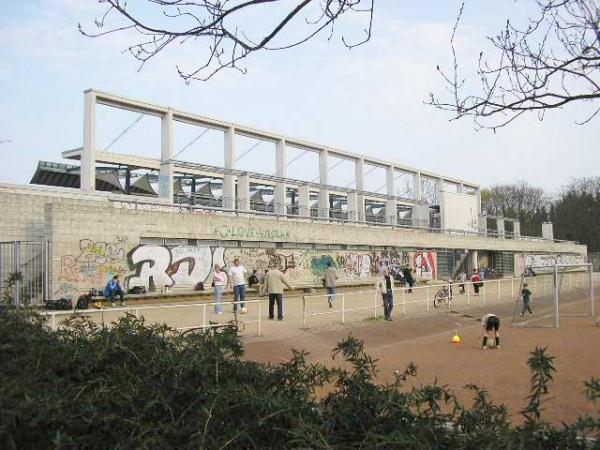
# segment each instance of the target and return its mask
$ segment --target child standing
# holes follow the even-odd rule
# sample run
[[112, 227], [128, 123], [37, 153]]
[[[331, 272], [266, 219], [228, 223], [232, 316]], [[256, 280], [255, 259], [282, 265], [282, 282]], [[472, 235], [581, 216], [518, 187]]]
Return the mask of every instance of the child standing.
[[522, 293], [521, 291], [523, 302], [523, 308], [521, 313], [520, 316], [524, 316], [526, 311], [528, 311], [533, 316], [533, 312], [530, 306], [531, 295], [531, 291], [528, 288], [528, 284], [524, 282], [523, 286]]

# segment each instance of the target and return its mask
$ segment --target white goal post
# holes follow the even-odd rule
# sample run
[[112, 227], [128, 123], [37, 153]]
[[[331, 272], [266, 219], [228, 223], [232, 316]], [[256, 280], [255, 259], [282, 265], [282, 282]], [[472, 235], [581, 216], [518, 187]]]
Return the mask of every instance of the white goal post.
[[[520, 327], [544, 327], [559, 328], [561, 319], [565, 317], [595, 317], [594, 280], [593, 267], [591, 263], [564, 264], [558, 263], [553, 265], [536, 267], [527, 267], [522, 277], [521, 287], [516, 297], [512, 325]], [[523, 303], [522, 290], [526, 282], [532, 294], [531, 308], [527, 308]], [[536, 279], [546, 278], [545, 287], [552, 278], [550, 289], [536, 289]], [[521, 314], [518, 313], [522, 306]]]

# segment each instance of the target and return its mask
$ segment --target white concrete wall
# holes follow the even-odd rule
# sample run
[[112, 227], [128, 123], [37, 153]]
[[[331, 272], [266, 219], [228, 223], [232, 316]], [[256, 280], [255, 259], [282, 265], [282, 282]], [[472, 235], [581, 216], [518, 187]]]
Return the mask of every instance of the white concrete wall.
[[442, 228], [478, 232], [478, 222], [479, 218], [478, 211], [477, 196], [465, 194], [441, 191], [439, 194], [442, 223]]

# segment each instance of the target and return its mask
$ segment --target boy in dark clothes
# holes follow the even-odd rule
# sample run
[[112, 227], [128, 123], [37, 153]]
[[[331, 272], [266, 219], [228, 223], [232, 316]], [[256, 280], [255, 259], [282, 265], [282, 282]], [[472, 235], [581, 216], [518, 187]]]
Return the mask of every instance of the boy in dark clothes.
[[524, 316], [526, 311], [528, 311], [532, 316], [533, 312], [530, 306], [531, 292], [528, 288], [528, 284], [524, 282], [523, 287], [523, 288], [521, 292], [523, 301], [523, 308], [521, 313], [520, 316]]

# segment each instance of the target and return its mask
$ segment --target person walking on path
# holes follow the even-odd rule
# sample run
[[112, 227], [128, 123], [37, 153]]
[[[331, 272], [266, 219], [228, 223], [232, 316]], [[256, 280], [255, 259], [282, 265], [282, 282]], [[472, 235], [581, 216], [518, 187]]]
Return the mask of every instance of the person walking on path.
[[463, 294], [465, 293], [465, 284], [467, 280], [467, 278], [466, 274], [464, 270], [462, 270], [458, 278], [460, 293]]
[[404, 267], [402, 270], [404, 275], [405, 283], [406, 288], [408, 293], [412, 293], [412, 288], [414, 284], [414, 279], [412, 273], [412, 269], [407, 268], [409, 267]]
[[500, 340], [499, 336], [500, 320], [496, 315], [490, 313], [482, 316], [483, 335], [482, 350], [486, 350], [489, 336], [489, 332], [493, 330], [495, 339], [495, 348], [500, 350]]
[[124, 302], [124, 290], [120, 287], [119, 275], [114, 275], [112, 279], [108, 282], [105, 288], [103, 293], [105, 298], [111, 302], [111, 306], [114, 307], [116, 306], [114, 302], [115, 296], [118, 295], [120, 299], [120, 306], [127, 306]]
[[214, 265], [213, 278], [214, 297], [215, 307], [215, 313], [220, 314], [223, 312], [221, 302], [222, 293], [227, 284], [227, 278], [225, 272], [223, 272], [221, 267], [217, 264]]
[[384, 312], [384, 317], [386, 321], [391, 321], [391, 314], [393, 307], [393, 296], [394, 280], [390, 273], [389, 269], [385, 268], [382, 275], [378, 279], [377, 287], [380, 291], [382, 296]]
[[274, 320], [274, 310], [275, 302], [277, 305], [277, 318], [279, 321], [283, 320], [283, 295], [284, 285], [291, 289], [292, 287], [284, 273], [276, 268], [271, 268], [265, 278], [265, 284], [269, 299], [269, 319]]
[[230, 268], [229, 273], [229, 285], [233, 288], [234, 298], [233, 311], [235, 315], [237, 313], [238, 305], [239, 304], [241, 308], [241, 313], [245, 314], [247, 311], [245, 307], [246, 281], [245, 279], [247, 271], [245, 267], [241, 263], [239, 258], [235, 258], [233, 262], [233, 267]]
[[522, 311], [519, 316], [524, 316], [526, 312], [527, 310], [531, 316], [532, 314], [533, 316], [533, 312], [530, 306], [531, 294], [532, 294], [530, 290], [528, 288], [528, 284], [524, 282], [523, 287], [523, 288], [521, 292], [523, 302], [523, 306]]
[[474, 295], [479, 295], [480, 277], [480, 276], [476, 268], [473, 268], [473, 273], [471, 277], [471, 281], [473, 285], [474, 293]]
[[332, 308], [336, 297], [336, 282], [338, 278], [337, 272], [332, 266], [331, 262], [327, 262], [327, 266], [325, 270], [323, 275], [322, 280], [325, 286], [327, 293], [327, 300], [330, 308]]

